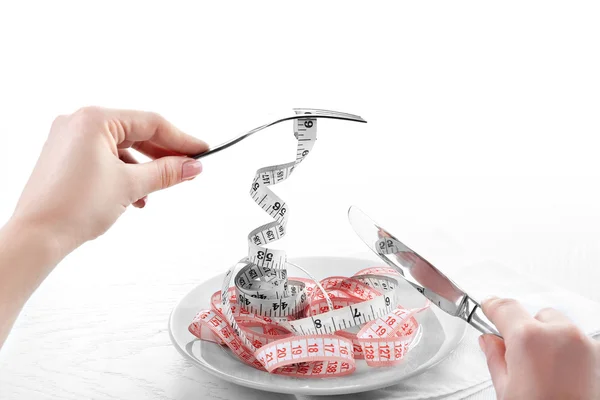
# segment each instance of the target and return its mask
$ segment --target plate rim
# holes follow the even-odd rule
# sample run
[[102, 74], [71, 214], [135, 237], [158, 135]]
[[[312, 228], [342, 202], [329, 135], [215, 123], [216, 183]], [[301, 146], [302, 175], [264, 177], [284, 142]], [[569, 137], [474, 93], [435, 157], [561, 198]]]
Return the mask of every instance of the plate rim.
[[[398, 384], [406, 380], [423, 373], [439, 364], [453, 354], [462, 342], [466, 334], [466, 325], [463, 324], [460, 334], [455, 346], [445, 355], [425, 369], [412, 371], [403, 376], [403, 379], [395, 383], [383, 382], [380, 384], [375, 383], [364, 389], [357, 387], [345, 388], [343, 392], [335, 391], [335, 384], [330, 388], [325, 389], [295, 388], [292, 390], [285, 387], [267, 386], [254, 381], [227, 374], [213, 368], [208, 364], [200, 362], [189, 355], [179, 344], [176, 340], [173, 333], [172, 324], [173, 314], [179, 307], [186, 297], [200, 286], [213, 279], [224, 276], [225, 272], [211, 276], [195, 286], [179, 299], [169, 314], [168, 323], [169, 336], [172, 344], [182, 356], [186, 360], [190, 361], [194, 365], [216, 377], [240, 386], [273, 393], [312, 395], [339, 395], [364, 392], [380, 389]], [[375, 261], [366, 258], [358, 257], [328, 256], [305, 256], [290, 258], [290, 261], [309, 258], [314, 259], [335, 259], [339, 260], [348, 259], [363, 261], [371, 263]]]

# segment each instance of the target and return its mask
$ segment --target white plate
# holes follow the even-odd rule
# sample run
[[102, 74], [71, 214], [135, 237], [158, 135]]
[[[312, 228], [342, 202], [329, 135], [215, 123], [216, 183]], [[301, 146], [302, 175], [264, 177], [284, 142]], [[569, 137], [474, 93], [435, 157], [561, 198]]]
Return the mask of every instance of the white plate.
[[[395, 384], [423, 372], [448, 356], [462, 340], [466, 325], [462, 320], [450, 316], [435, 308], [420, 314], [417, 318], [422, 326], [422, 336], [418, 343], [401, 364], [388, 368], [372, 368], [367, 366], [363, 360], [357, 360], [357, 370], [352, 374], [344, 377], [315, 379], [295, 378], [271, 374], [253, 368], [242, 363], [227, 349], [213, 343], [197, 340], [188, 330], [188, 326], [199, 310], [208, 308], [210, 295], [221, 288], [223, 275], [219, 275], [198, 286], [185, 296], [173, 310], [169, 322], [169, 330], [172, 342], [181, 354], [197, 366], [222, 379], [244, 386], [267, 391], [294, 394], [330, 395], [353, 393], [377, 389]], [[289, 260], [307, 269], [317, 280], [330, 276], [350, 276], [361, 269], [382, 264], [374, 261], [351, 258], [308, 257]], [[424, 305], [424, 297], [407, 283], [403, 282], [402, 306], [411, 308]], [[290, 267], [288, 276], [305, 276], [300, 271]]]

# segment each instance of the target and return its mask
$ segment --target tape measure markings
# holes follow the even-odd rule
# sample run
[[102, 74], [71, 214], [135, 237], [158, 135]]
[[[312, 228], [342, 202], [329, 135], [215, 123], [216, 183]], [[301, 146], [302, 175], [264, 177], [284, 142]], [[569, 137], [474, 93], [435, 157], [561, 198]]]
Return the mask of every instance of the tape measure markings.
[[[376, 366], [392, 365], [403, 360], [420, 329], [413, 315], [426, 309], [406, 310], [399, 305], [399, 293], [398, 271], [384, 267], [363, 269], [351, 277], [335, 276], [319, 281], [287, 277], [287, 259], [285, 251], [268, 247], [273, 242], [285, 236], [289, 212], [289, 206], [271, 190], [270, 186], [285, 181], [312, 150], [316, 137], [316, 115], [326, 116], [335, 114], [320, 110], [309, 110], [297, 109], [296, 113], [304, 116], [294, 120], [294, 134], [297, 140], [296, 160], [292, 162], [261, 168], [256, 172], [250, 188], [250, 197], [274, 220], [251, 231], [248, 235], [248, 256], [229, 269], [225, 275], [221, 290], [211, 296], [211, 309], [199, 312], [189, 326], [189, 331], [202, 340], [209, 340], [228, 347], [245, 363], [259, 369], [278, 374], [302, 377], [325, 377], [346, 375], [356, 370], [355, 359], [365, 359], [368, 365]], [[348, 329], [359, 329], [355, 335]]]

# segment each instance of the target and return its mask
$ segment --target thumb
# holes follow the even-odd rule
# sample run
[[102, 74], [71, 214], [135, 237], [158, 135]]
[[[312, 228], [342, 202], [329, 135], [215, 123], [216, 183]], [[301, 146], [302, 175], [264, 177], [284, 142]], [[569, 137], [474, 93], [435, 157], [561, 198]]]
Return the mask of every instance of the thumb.
[[187, 157], [177, 156], [163, 157], [147, 163], [134, 165], [129, 166], [134, 169], [135, 178], [138, 183], [139, 193], [136, 193], [136, 198], [140, 198], [150, 193], [170, 187], [182, 182], [193, 178], [202, 172], [202, 164], [198, 161]]
[[504, 341], [500, 338], [494, 335], [487, 334], [480, 336], [479, 341], [480, 346], [486, 357], [488, 367], [496, 393], [498, 398], [503, 398], [503, 394], [507, 379], [507, 367], [505, 359], [505, 355], [506, 349]]

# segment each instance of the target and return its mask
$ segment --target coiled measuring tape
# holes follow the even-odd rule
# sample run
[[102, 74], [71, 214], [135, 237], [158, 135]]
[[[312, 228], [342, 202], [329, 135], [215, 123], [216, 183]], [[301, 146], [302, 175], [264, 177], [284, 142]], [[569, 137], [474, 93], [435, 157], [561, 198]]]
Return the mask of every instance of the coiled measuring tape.
[[288, 277], [286, 252], [267, 246], [285, 235], [289, 212], [289, 206], [271, 190], [270, 186], [286, 180], [311, 151], [316, 139], [317, 119], [303, 111], [296, 111], [304, 113], [302, 117], [294, 120], [294, 132], [298, 142], [295, 161], [258, 170], [251, 185], [250, 196], [274, 220], [253, 230], [248, 236], [248, 256], [227, 271], [221, 290], [211, 296], [211, 309], [198, 312], [189, 327], [189, 331], [199, 338], [227, 346], [244, 362], [256, 368], [273, 373], [293, 376], [316, 377], [342, 376], [355, 371], [357, 359], [363, 359], [371, 366], [390, 366], [402, 361], [420, 334], [420, 327], [414, 316], [428, 307], [410, 310], [400, 307], [398, 271], [387, 267], [369, 268], [358, 272], [351, 277], [329, 277], [318, 282], [313, 279]]

